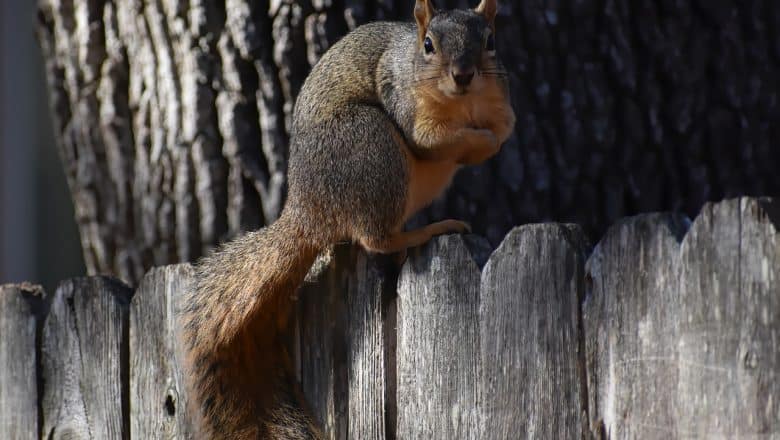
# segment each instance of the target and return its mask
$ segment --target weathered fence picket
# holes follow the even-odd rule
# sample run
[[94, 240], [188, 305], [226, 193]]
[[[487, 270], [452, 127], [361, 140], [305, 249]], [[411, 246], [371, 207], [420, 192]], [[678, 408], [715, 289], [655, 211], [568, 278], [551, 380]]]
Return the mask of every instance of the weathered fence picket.
[[62, 283], [53, 296], [44, 324], [42, 337], [43, 413], [43, 439], [127, 439], [127, 391], [125, 387], [128, 362], [127, 340], [129, 303], [132, 292], [128, 287], [115, 280], [102, 277], [72, 279]]
[[482, 278], [481, 329], [481, 357], [483, 364], [482, 408], [484, 425], [482, 439], [516, 439], [520, 433], [527, 433], [527, 438], [550, 439], [579, 438], [587, 429], [584, 404], [585, 391], [581, 379], [585, 369], [581, 362], [581, 335], [578, 306], [583, 293], [584, 251], [585, 242], [580, 228], [564, 225], [533, 225], [517, 228], [510, 232], [487, 264]]
[[191, 419], [187, 417], [186, 388], [182, 379], [181, 354], [176, 350], [181, 347], [176, 319], [180, 294], [188, 288], [192, 279], [192, 267], [187, 264], [153, 269], [144, 277], [131, 302], [129, 336], [129, 365], [130, 438], [139, 440], [157, 438], [191, 438], [193, 434]]
[[397, 437], [403, 439], [426, 438], [444, 438], [459, 439], [476, 438], [479, 428], [478, 398], [481, 363], [479, 355], [479, 291], [480, 273], [461, 236], [447, 236], [433, 242], [416, 255], [412, 255], [404, 266], [398, 283], [397, 334], [397, 400], [398, 406]]
[[[395, 319], [392, 307], [387, 302], [396, 289], [389, 287], [388, 261], [380, 257], [371, 257], [360, 251], [353, 269], [350, 273], [347, 295], [348, 322], [347, 320], [348, 422], [347, 438], [374, 439], [384, 439], [386, 434], [387, 394], [390, 389], [386, 383], [390, 360], [388, 356], [393, 348], [389, 346], [392, 342], [388, 337], [390, 329], [394, 330]], [[393, 315], [391, 320], [387, 320], [388, 315]]]
[[[391, 258], [373, 257], [344, 245], [334, 249], [331, 264], [313, 272], [299, 293], [297, 318], [291, 323], [292, 345], [303, 390], [328, 438], [392, 439], [637, 438], [780, 438], [780, 211], [772, 200], [743, 198], [706, 206], [693, 224], [680, 215], [652, 214], [623, 220], [613, 227], [587, 257], [586, 239], [576, 226], [554, 224], [521, 226], [512, 231], [488, 259], [482, 242], [472, 237], [446, 236], [412, 252], [400, 271]], [[112, 439], [191, 438], [194, 431], [187, 410], [175, 316], [180, 296], [192, 282], [192, 267], [183, 265], [155, 269], [148, 273], [135, 293], [117, 281], [100, 277], [70, 280], [49, 296], [29, 286], [0, 286], [0, 437], [10, 439], [53, 438]]]
[[744, 198], [706, 206], [685, 235], [687, 220], [671, 215], [640, 216], [612, 227], [588, 261], [588, 278], [594, 286], [584, 308], [588, 360], [589, 420], [611, 438], [780, 438], [780, 263], [779, 206], [771, 201]]
[[26, 439], [37, 438], [39, 434], [39, 423], [37, 369], [39, 360], [36, 351], [37, 337], [44, 298], [42, 289], [38, 286], [26, 284], [17, 286], [11, 285], [0, 285], [0, 438], [17, 439]]
[[583, 307], [587, 368], [590, 424], [613, 438], [655, 438], [675, 431], [677, 370], [673, 365], [676, 350], [679, 314], [678, 278], [674, 272], [679, 265], [680, 242], [688, 226], [684, 216], [657, 214], [630, 219], [613, 226], [595, 249], [587, 264], [588, 295]]
[[315, 417], [333, 438], [345, 438], [348, 418], [347, 400], [348, 390], [346, 347], [346, 296], [341, 288], [346, 285], [348, 274], [345, 267], [351, 259], [348, 249], [337, 248], [332, 264], [314, 279], [309, 279], [299, 291], [299, 311], [296, 330], [299, 336], [296, 347], [308, 347], [312, 349], [300, 350], [298, 356], [302, 389], [307, 398]]
[[780, 240], [776, 228], [780, 225], [779, 206], [769, 201], [741, 199], [705, 207], [687, 235], [681, 248], [678, 373], [677, 405], [678, 409], [678, 436], [710, 436], [713, 432], [723, 438], [770, 436], [780, 438], [780, 269]]

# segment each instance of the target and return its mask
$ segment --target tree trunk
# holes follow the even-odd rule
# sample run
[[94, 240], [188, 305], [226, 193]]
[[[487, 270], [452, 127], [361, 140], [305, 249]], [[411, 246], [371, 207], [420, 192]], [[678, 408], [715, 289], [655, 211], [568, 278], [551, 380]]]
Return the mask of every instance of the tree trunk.
[[[89, 273], [113, 273], [134, 284], [150, 266], [193, 260], [224, 239], [273, 221], [284, 201], [287, 142], [292, 105], [307, 72], [325, 50], [347, 31], [370, 20], [411, 18], [412, 0], [353, 1], [235, 0], [40, 0], [39, 31], [46, 61], [56, 131], [73, 198]], [[447, 217], [464, 218], [495, 245], [514, 224], [546, 220], [581, 222], [589, 233], [600, 233], [616, 218], [644, 211], [681, 210], [693, 216], [704, 201], [739, 194], [780, 195], [780, 150], [774, 146], [779, 134], [778, 91], [780, 72], [780, 4], [772, 0], [673, 1], [669, 0], [531, 0], [502, 3], [498, 24], [499, 50], [510, 72], [513, 102], [518, 118], [516, 133], [491, 162], [461, 172], [447, 195], [413, 221], [417, 223]], [[471, 2], [449, 0], [445, 7], [462, 7]]]

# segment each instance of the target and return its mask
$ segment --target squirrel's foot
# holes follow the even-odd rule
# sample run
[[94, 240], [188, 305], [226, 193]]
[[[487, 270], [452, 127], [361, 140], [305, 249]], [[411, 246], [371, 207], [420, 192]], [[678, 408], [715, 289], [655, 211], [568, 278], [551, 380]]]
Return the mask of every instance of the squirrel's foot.
[[364, 237], [358, 240], [366, 250], [370, 252], [387, 254], [401, 251], [411, 247], [415, 247], [423, 244], [430, 240], [434, 236], [453, 233], [467, 233], [471, 231], [470, 226], [464, 222], [450, 219], [430, 224], [422, 228], [404, 232], [398, 232], [387, 238], [380, 240], [370, 237]]
[[428, 226], [432, 232], [432, 236], [456, 233], [464, 234], [471, 233], [472, 230], [470, 224], [459, 220], [450, 219], [434, 223]]

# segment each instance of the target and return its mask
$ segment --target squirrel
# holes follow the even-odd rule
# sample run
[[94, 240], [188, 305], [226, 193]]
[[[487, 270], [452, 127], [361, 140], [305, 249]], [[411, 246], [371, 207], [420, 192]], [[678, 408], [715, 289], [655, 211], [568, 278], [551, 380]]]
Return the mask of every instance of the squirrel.
[[515, 117], [509, 98], [508, 75], [496, 56], [495, 35], [496, 0], [484, 0], [474, 9], [436, 10], [431, 0], [416, 0], [414, 10], [415, 23], [373, 22], [356, 28], [331, 47], [314, 66], [303, 85], [294, 107], [289, 151], [287, 200], [278, 219], [267, 227], [245, 234], [226, 244], [196, 265], [194, 286], [184, 299], [181, 318], [186, 379], [203, 438], [248, 439], [318, 439], [323, 435], [307, 413], [282, 337], [290, 317], [296, 292], [319, 253], [335, 243], [350, 240], [373, 253], [396, 253], [420, 245], [439, 234], [467, 232], [467, 223], [446, 219], [409, 232], [402, 229], [408, 218], [441, 195], [460, 166], [480, 163], [496, 154], [514, 129]]

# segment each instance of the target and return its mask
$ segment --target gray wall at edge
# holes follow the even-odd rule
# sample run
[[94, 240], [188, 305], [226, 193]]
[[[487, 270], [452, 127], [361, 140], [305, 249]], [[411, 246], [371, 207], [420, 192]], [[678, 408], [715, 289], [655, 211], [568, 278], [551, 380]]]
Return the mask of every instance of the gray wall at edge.
[[72, 204], [53, 137], [42, 60], [34, 29], [36, 0], [0, 0], [0, 283], [27, 281], [43, 284], [51, 292], [59, 280], [84, 274], [84, 269]]

